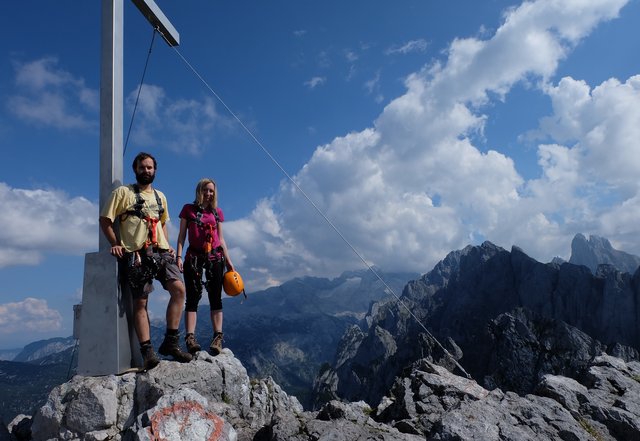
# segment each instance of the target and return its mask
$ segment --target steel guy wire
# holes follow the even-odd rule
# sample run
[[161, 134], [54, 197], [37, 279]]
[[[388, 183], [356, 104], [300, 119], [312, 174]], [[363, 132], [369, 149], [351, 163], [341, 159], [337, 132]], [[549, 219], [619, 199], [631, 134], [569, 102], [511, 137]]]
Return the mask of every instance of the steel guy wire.
[[146, 73], [154, 42], [156, 34], [159, 30], [158, 27], [154, 28], [152, 37], [146, 60], [143, 71], [142, 77], [139, 86], [133, 110], [130, 122], [129, 127], [124, 146], [123, 153], [123, 157], [125, 155], [134, 120], [140, 96]]
[[[433, 339], [441, 350], [446, 354], [465, 375], [468, 378], [472, 378], [450, 353], [435, 337], [378, 273], [366, 260], [362, 254], [358, 251], [342, 233], [299, 185], [289, 174], [263, 144], [213, 89], [208, 83], [180, 52], [176, 46], [170, 45], [181, 59], [193, 73], [239, 124], [269, 158], [312, 206], [316, 211], [343, 241], [356, 255], [364, 264], [368, 269], [384, 286], [387, 292], [391, 293], [410, 315], [416, 321], [429, 337]], [[158, 30], [161, 36], [168, 41], [161, 31]]]

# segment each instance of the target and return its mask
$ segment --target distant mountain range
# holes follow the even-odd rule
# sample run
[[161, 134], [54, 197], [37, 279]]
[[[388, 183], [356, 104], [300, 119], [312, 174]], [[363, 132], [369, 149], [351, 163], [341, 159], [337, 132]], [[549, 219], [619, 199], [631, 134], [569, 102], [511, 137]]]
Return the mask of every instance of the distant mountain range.
[[[363, 318], [373, 303], [389, 295], [380, 281], [368, 270], [346, 272], [336, 279], [309, 277], [294, 279], [279, 286], [248, 294], [248, 298], [238, 297], [223, 299], [224, 315], [225, 347], [229, 347], [243, 364], [252, 378], [271, 377], [290, 393], [299, 396], [302, 402], [309, 404], [314, 379], [321, 365], [332, 360], [336, 346], [346, 328]], [[70, 337], [45, 340], [29, 344], [18, 353], [12, 361], [3, 362], [0, 367], [0, 417], [6, 422], [19, 413], [32, 414], [34, 409], [43, 404], [52, 385], [61, 384], [74, 374], [77, 362], [74, 339]], [[208, 305], [200, 307], [196, 332], [203, 348], [207, 348], [212, 337]], [[399, 293], [408, 281], [418, 277], [418, 273], [386, 273], [376, 270], [389, 286]], [[152, 326], [152, 339], [157, 349], [163, 338], [165, 329], [163, 321], [153, 321]], [[21, 396], [20, 389], [29, 387], [33, 393]], [[37, 375], [43, 382], [31, 382], [32, 375]], [[43, 369], [34, 370], [36, 366], [43, 366]]]
[[70, 353], [76, 343], [72, 337], [63, 338], [59, 337], [31, 343], [24, 347], [15, 357], [12, 361], [19, 362], [29, 362], [40, 365], [53, 364], [57, 362], [63, 362], [66, 360], [58, 358], [61, 353]]
[[22, 348], [15, 348], [13, 349], [0, 349], [0, 360], [5, 361], [9, 361], [14, 360], [17, 355], [24, 349]]
[[[552, 345], [557, 353], [579, 360], [600, 347], [628, 360], [637, 356], [638, 338], [624, 330], [640, 328], [624, 317], [634, 309], [626, 303], [633, 290], [632, 275], [640, 258], [614, 249], [605, 238], [577, 236], [573, 239], [570, 263], [540, 264], [517, 248], [507, 251], [489, 244], [452, 252], [428, 274], [383, 273], [382, 277], [402, 298], [409, 308], [404, 310], [370, 271], [346, 272], [336, 279], [308, 277], [291, 280], [280, 286], [249, 294], [249, 299], [225, 298], [225, 342], [253, 378], [272, 377], [286, 392], [299, 398], [306, 409], [331, 397], [370, 399], [381, 396], [402, 368], [422, 357], [428, 357], [454, 370], [457, 362], [487, 386], [505, 383], [505, 371], [519, 367], [509, 356], [517, 339], [507, 330], [533, 328], [546, 331], [532, 332], [529, 343], [539, 348]], [[0, 417], [6, 422], [19, 413], [32, 414], [34, 409], [43, 403], [50, 389], [75, 373], [75, 341], [70, 337], [35, 342], [25, 347], [10, 361], [0, 361]], [[208, 305], [200, 309], [196, 335], [205, 349], [211, 338]], [[587, 342], [578, 356], [559, 349], [560, 342], [543, 332], [565, 336], [567, 340]], [[537, 357], [539, 366], [556, 366], [558, 372], [577, 366], [558, 366], [560, 358], [550, 358], [545, 363], [539, 349], [523, 355]], [[164, 322], [152, 322], [152, 338], [157, 348], [163, 337]], [[580, 337], [554, 320], [564, 320], [585, 332], [586, 337]], [[610, 292], [624, 292], [614, 304], [600, 293], [603, 286]], [[439, 340], [432, 340], [410, 315], [415, 315]], [[607, 333], [597, 331], [605, 318], [609, 323]], [[526, 389], [524, 381], [510, 386], [512, 390]], [[542, 371], [537, 369], [523, 376], [535, 377]], [[588, 266], [589, 272], [581, 271], [577, 265]], [[599, 322], [593, 317], [596, 310], [600, 315]], [[361, 382], [354, 388], [354, 380]]]
[[17, 351], [12, 361], [0, 361], [0, 405], [0, 420], [7, 422], [16, 415], [22, 413], [31, 414], [42, 405], [50, 389], [68, 380], [75, 372], [75, 364], [72, 360], [75, 341], [71, 336], [67, 338], [56, 338], [34, 342]]

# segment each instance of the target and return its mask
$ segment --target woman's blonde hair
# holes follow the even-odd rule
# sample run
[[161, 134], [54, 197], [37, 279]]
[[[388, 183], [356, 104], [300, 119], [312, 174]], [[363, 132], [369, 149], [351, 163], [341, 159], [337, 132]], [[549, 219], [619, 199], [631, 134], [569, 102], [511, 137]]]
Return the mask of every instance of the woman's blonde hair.
[[[203, 208], [207, 208], [216, 209], [217, 207], [217, 187], [216, 182], [209, 178], [202, 178], [198, 183], [196, 187], [194, 204], [199, 206]], [[213, 184], [214, 188], [214, 193], [211, 207], [206, 207], [202, 204], [204, 204], [204, 194], [203, 196], [204, 188], [209, 184]]]

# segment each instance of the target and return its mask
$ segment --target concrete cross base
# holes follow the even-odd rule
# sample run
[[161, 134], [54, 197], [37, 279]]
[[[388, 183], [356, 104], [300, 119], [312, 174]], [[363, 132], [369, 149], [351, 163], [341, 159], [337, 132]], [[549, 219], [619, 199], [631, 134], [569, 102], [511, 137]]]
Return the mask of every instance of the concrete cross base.
[[118, 260], [105, 251], [85, 254], [82, 307], [79, 315], [78, 334], [79, 341], [78, 366], [77, 374], [92, 376], [118, 374], [143, 365], [132, 317], [132, 299], [128, 289], [121, 289], [118, 274]]

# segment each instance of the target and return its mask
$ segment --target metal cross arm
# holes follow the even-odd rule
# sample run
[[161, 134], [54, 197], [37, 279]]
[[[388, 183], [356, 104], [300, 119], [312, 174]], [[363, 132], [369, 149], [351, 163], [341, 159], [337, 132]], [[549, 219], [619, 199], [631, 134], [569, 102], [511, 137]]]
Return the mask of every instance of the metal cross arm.
[[153, 0], [131, 0], [145, 17], [153, 26], [155, 28], [159, 30], [167, 42], [171, 46], [179, 46], [179, 34], [177, 31]]

